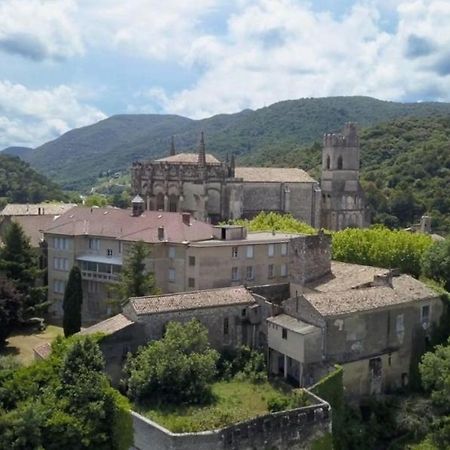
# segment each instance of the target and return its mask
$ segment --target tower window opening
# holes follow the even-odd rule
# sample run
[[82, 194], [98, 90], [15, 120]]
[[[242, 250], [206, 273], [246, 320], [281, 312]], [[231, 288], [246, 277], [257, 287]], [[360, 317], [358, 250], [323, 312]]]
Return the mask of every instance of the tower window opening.
[[326, 168], [329, 169], [330, 169], [330, 157], [331, 156], [327, 155], [326, 162]]
[[343, 161], [342, 156], [339, 156], [337, 162], [337, 166], [338, 170], [342, 170], [343, 166]]

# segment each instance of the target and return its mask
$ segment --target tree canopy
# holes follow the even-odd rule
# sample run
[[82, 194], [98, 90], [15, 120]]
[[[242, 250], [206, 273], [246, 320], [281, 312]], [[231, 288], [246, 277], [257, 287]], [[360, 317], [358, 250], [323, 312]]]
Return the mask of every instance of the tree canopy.
[[424, 253], [422, 259], [422, 271], [424, 275], [442, 284], [447, 291], [450, 291], [450, 236], [444, 241], [439, 241], [432, 244]]
[[123, 302], [132, 297], [142, 296], [156, 294], [159, 292], [153, 274], [146, 270], [145, 261], [150, 255], [150, 250], [147, 244], [141, 240], [131, 245], [125, 259], [120, 273], [118, 282], [112, 288], [113, 293], [119, 302]]
[[216, 374], [216, 365], [220, 355], [209, 346], [207, 329], [198, 320], [193, 320], [185, 324], [174, 322], [168, 322], [164, 337], [160, 340], [151, 342], [146, 346], [141, 348], [136, 355], [129, 357], [125, 367], [127, 390], [129, 397], [138, 402], [199, 403], [209, 400], [211, 395], [211, 384]]
[[64, 335], [67, 337], [79, 332], [81, 328], [82, 316], [82, 304], [83, 300], [82, 283], [81, 271], [77, 266], [73, 266], [69, 274], [69, 277], [64, 294], [63, 303], [63, 321]]
[[110, 386], [107, 377], [103, 374], [104, 360], [98, 345], [92, 336], [66, 340], [59, 339], [52, 345], [52, 353], [48, 359], [14, 370], [0, 368], [0, 450], [21, 449], [59, 450], [63, 449], [86, 450], [128, 450], [132, 443], [132, 425], [128, 401]]

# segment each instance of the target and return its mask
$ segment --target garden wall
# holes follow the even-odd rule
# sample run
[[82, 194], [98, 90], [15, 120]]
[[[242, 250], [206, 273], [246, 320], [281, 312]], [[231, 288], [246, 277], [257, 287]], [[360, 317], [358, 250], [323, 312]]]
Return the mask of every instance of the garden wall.
[[307, 391], [308, 397], [313, 405], [287, 411], [283, 411], [265, 415], [218, 430], [195, 433], [173, 433], [150, 420], [132, 411], [134, 431], [134, 445], [131, 450], [238, 450], [270, 449], [275, 450], [302, 450], [311, 448], [313, 442], [327, 435], [331, 430], [331, 409], [329, 404], [313, 394]]

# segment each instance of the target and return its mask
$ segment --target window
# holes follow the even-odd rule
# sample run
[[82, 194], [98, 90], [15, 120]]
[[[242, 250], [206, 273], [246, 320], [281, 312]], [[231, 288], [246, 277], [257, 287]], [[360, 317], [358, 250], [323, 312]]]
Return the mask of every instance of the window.
[[68, 271], [69, 269], [69, 263], [67, 258], [58, 257], [54, 257], [53, 260], [53, 268], [56, 270], [64, 271]]
[[254, 267], [252, 266], [247, 266], [246, 271], [246, 279], [249, 280], [253, 280], [254, 278]]
[[287, 254], [287, 243], [282, 243], [281, 246], [281, 254], [282, 256], [286, 256]]
[[227, 336], [229, 333], [229, 321], [228, 317], [225, 317], [223, 323], [223, 334]]
[[399, 334], [404, 332], [404, 314], [400, 314], [396, 316], [396, 333]]
[[274, 255], [274, 246], [275, 248], [274, 244], [269, 244], [268, 247], [268, 255], [269, 257], [273, 257]]
[[270, 279], [274, 277], [274, 266], [273, 264], [269, 264], [268, 267], [268, 278]]
[[111, 249], [107, 249], [107, 255], [108, 257], [112, 257], [113, 255], [113, 250]]
[[327, 155], [326, 164], [326, 168], [329, 169], [330, 169], [330, 157], [331, 156]]
[[98, 291], [98, 284], [97, 282], [92, 280], [88, 280], [88, 293], [97, 293]]
[[196, 260], [195, 256], [189, 256], [189, 266], [195, 266], [196, 262]]
[[65, 289], [65, 281], [55, 279], [53, 283], [53, 289], [54, 293], [63, 294]]
[[195, 288], [195, 278], [188, 278], [188, 287], [191, 288]]
[[174, 258], [176, 257], [176, 248], [174, 247], [169, 247], [168, 254], [169, 252], [169, 258], [173, 259]]
[[286, 277], [287, 275], [287, 266], [286, 264], [282, 264], [280, 268], [280, 273], [281, 277]]
[[69, 246], [69, 243], [67, 238], [56, 237], [53, 239], [54, 247], [55, 249], [62, 250], [68, 250]]
[[122, 241], [119, 241], [118, 244], [118, 253], [121, 254], [122, 252]]
[[342, 170], [343, 168], [343, 161], [342, 156], [339, 156], [337, 162], [337, 169]]
[[168, 278], [170, 282], [174, 282], [176, 277], [176, 272], [174, 268], [169, 268], [168, 274]]
[[239, 276], [239, 271], [238, 267], [233, 267], [232, 270], [232, 281], [239, 281], [240, 277]]
[[90, 250], [94, 250], [98, 251], [100, 247], [100, 240], [95, 238], [90, 238], [89, 241], [89, 248]]
[[254, 254], [254, 247], [251, 245], [250, 245], [246, 247], [246, 257], [249, 258], [253, 258]]
[[241, 316], [244, 317], [246, 316], [246, 308], [245, 308], [241, 310]]
[[287, 329], [283, 328], [282, 329], [282, 339], [287, 340]]
[[238, 247], [232, 247], [232, 258], [237, 258], [238, 256]]
[[423, 305], [421, 309], [421, 321], [422, 325], [426, 326], [429, 324], [430, 318], [430, 305]]

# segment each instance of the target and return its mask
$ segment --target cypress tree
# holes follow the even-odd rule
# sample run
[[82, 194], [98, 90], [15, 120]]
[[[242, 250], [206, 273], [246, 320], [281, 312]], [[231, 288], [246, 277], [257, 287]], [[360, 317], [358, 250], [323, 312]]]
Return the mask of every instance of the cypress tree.
[[80, 331], [81, 327], [82, 290], [82, 284], [81, 271], [77, 266], [73, 266], [70, 272], [68, 282], [64, 293], [63, 306], [63, 328], [65, 337], [68, 337]]

